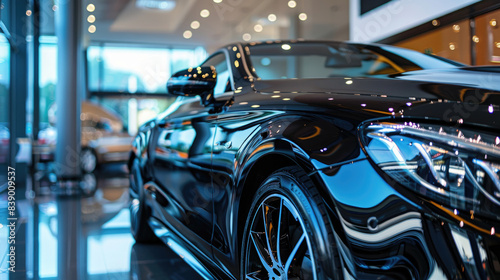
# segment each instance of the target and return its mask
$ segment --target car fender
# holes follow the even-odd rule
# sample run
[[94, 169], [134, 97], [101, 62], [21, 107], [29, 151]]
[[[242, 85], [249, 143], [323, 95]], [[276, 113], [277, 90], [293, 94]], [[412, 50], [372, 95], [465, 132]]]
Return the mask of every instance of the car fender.
[[[339, 126], [336, 120], [323, 118], [322, 116], [298, 116], [284, 115], [264, 124], [254, 132], [240, 149], [236, 158], [235, 171], [236, 201], [237, 209], [234, 209], [238, 218], [238, 235], [242, 234], [242, 227], [248, 210], [258, 186], [266, 177], [279, 168], [291, 165], [296, 165], [300, 167], [310, 176], [327, 205], [336, 205], [320, 176], [317, 176], [317, 171], [326, 167], [364, 157], [359, 146], [345, 143], [357, 143], [355, 130], [356, 126], [343, 123], [343, 128]], [[345, 234], [339, 221], [335, 209], [329, 209], [329, 214], [338, 241], [345, 241]], [[313, 139], [317, 137], [324, 137], [325, 139]], [[343, 242], [342, 247], [348, 246]]]

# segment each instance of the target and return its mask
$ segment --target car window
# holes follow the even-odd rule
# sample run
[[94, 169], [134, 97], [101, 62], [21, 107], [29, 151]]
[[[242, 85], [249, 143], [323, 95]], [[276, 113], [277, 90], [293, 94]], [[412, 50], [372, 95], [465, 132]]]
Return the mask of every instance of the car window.
[[436, 68], [453, 68], [457, 65], [413, 51], [399, 48], [341, 43], [319, 43], [275, 44], [263, 44], [253, 45], [249, 47], [251, 63], [257, 74], [262, 79], [322, 78], [337, 77], [365, 77], [381, 75], [389, 75], [418, 70]]
[[224, 93], [232, 90], [230, 83], [230, 76], [229, 78], [230, 73], [227, 66], [227, 62], [224, 53], [218, 53], [207, 60], [202, 66], [214, 66], [216, 70], [217, 74], [217, 80], [216, 85], [214, 89], [214, 93], [215, 95]]

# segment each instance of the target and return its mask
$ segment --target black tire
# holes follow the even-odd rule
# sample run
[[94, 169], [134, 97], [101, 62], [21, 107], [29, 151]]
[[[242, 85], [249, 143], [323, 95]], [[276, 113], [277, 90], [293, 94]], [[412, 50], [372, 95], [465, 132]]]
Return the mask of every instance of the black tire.
[[81, 170], [85, 173], [91, 173], [95, 171], [97, 167], [98, 163], [97, 156], [94, 150], [91, 148], [85, 147], [87, 148], [82, 148], [80, 155], [80, 164]]
[[151, 215], [151, 209], [147, 205], [145, 201], [145, 197], [143, 185], [143, 181], [140, 169], [139, 161], [138, 159], [134, 159], [129, 175], [130, 189], [130, 203], [129, 207], [130, 213], [130, 218], [131, 232], [137, 243], [155, 243], [159, 241], [158, 237], [157, 237], [147, 222]]
[[329, 218], [324, 203], [311, 180], [302, 169], [295, 167], [286, 167], [271, 174], [260, 186], [253, 200], [246, 223], [242, 242], [241, 259], [241, 279], [342, 279], [339, 256]]

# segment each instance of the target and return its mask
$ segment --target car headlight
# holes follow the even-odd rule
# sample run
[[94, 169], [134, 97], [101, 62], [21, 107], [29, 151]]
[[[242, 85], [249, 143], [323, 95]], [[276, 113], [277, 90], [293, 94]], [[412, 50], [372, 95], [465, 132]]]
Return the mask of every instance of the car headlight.
[[468, 129], [427, 124], [378, 122], [365, 124], [360, 127], [360, 141], [369, 156], [380, 168], [384, 172], [400, 184], [435, 202], [454, 208], [496, 219], [500, 219], [500, 138], [490, 133], [480, 133]]

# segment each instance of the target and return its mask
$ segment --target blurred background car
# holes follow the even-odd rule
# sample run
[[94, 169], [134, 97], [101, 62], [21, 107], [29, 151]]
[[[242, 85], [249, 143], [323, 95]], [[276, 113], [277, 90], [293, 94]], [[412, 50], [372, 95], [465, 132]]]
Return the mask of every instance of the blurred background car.
[[[81, 123], [81, 142], [80, 163], [82, 170], [87, 173], [92, 172], [101, 164], [113, 162], [127, 162], [130, 151], [133, 138], [126, 131], [120, 117], [110, 110], [90, 102], [83, 102], [80, 115]], [[57, 133], [55, 125], [55, 107], [51, 108], [49, 117], [51, 126], [40, 131], [38, 135], [38, 144], [42, 147], [46, 147], [39, 156], [41, 161], [53, 161], [57, 139]]]

